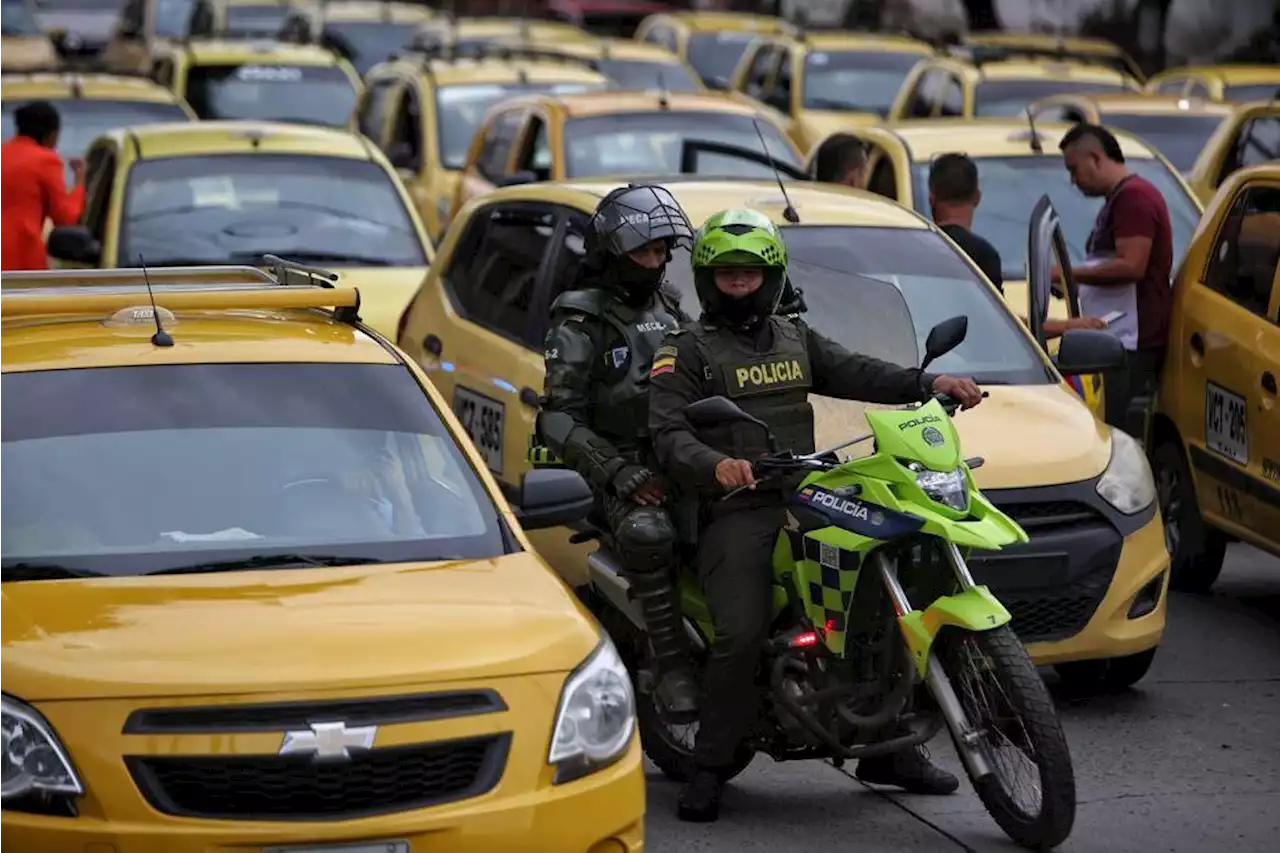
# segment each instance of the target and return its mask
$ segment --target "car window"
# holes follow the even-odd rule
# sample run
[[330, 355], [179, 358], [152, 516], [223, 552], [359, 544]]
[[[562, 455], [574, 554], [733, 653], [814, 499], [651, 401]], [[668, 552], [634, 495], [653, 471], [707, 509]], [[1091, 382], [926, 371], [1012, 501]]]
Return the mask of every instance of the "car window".
[[958, 76], [947, 72], [942, 84], [939, 115], [945, 117], [958, 117], [964, 115], [964, 91]]
[[325, 23], [321, 42], [349, 60], [361, 76], [375, 65], [386, 60], [395, 52], [409, 45], [418, 27], [411, 22], [346, 21], [330, 21]]
[[531, 331], [531, 313], [541, 271], [556, 223], [556, 214], [544, 205], [527, 204], [485, 208], [476, 212], [467, 224], [467, 230], [454, 253], [444, 278], [452, 299], [468, 319], [490, 330], [531, 346], [539, 345]]
[[1190, 171], [1208, 139], [1224, 120], [1222, 116], [1171, 114], [1115, 114], [1109, 113], [1103, 116], [1103, 121], [1106, 125], [1130, 132], [1144, 140], [1163, 154], [1179, 171], [1186, 173]]
[[[929, 367], [932, 372], [976, 377], [979, 382], [991, 384], [1044, 384], [1054, 380], [1036, 349], [997, 295], [944, 239], [930, 230], [803, 225], [783, 227], [791, 280], [802, 292], [808, 310], [801, 317], [818, 332], [854, 351], [905, 366], [918, 366], [929, 330], [940, 321], [962, 314], [970, 319], [965, 342]], [[685, 251], [668, 264], [668, 277], [681, 293], [683, 310], [696, 317], [700, 312]], [[910, 331], [894, 320], [890, 302], [878, 293], [886, 283], [901, 292], [909, 309]]]
[[188, 72], [187, 99], [199, 117], [206, 119], [255, 119], [341, 127], [346, 126], [355, 107], [358, 92], [347, 75], [338, 66], [303, 66], [283, 64], [255, 65], [205, 65], [192, 67]]
[[140, 252], [149, 264], [254, 263], [265, 253], [338, 266], [427, 266], [424, 249], [394, 180], [379, 164], [364, 160], [313, 155], [239, 154], [141, 160], [129, 172], [119, 243], [119, 265], [129, 267]]
[[388, 109], [391, 107], [400, 79], [395, 77], [384, 77], [369, 81], [361, 103], [358, 119], [360, 132], [381, 146], [386, 141], [383, 137], [383, 128]]
[[975, 88], [975, 115], [980, 117], [1015, 116], [1022, 114], [1031, 102], [1053, 95], [1080, 92], [1123, 92], [1127, 91], [1122, 85], [1096, 82], [1046, 79], [1034, 80], [992, 80], [981, 82]]
[[[612, 175], [670, 175], [680, 173], [683, 145], [687, 141], [701, 141], [733, 145], [762, 155], [760, 140], [751, 116], [732, 113], [679, 111], [675, 112], [652, 111], [573, 119], [565, 123], [567, 176], [573, 178]], [[773, 173], [769, 166], [738, 158], [705, 154], [698, 157], [697, 173], [727, 177], [773, 178]], [[790, 144], [774, 125], [763, 121], [758, 124], [773, 158], [803, 170]]]
[[1218, 236], [1204, 276], [1205, 285], [1259, 316], [1267, 317], [1273, 283], [1280, 258], [1280, 186], [1252, 186], [1244, 190], [1235, 200]]
[[516, 165], [517, 171], [533, 171], [538, 181], [550, 180], [553, 164], [553, 159], [549, 144], [547, 123], [539, 115], [535, 114], [530, 116], [523, 134], [522, 150]]
[[274, 3], [260, 6], [248, 5], [237, 5], [227, 6], [224, 11], [224, 32], [231, 36], [246, 36], [250, 35], [265, 36], [276, 35], [292, 10], [290, 5]]
[[443, 86], [436, 90], [436, 130], [439, 143], [439, 157], [445, 168], [459, 170], [465, 166], [470, 147], [481, 122], [490, 108], [505, 100], [527, 94], [566, 94], [601, 90], [605, 84], [575, 82], [571, 83], [485, 84], [467, 84]]
[[886, 117], [907, 74], [920, 59], [919, 55], [879, 51], [811, 51], [805, 56], [802, 101], [806, 109], [873, 112]]
[[687, 58], [690, 64], [707, 85], [720, 89], [727, 88], [737, 64], [755, 36], [752, 32], [721, 31], [693, 35], [688, 39]]
[[416, 173], [423, 169], [422, 118], [417, 91], [413, 86], [405, 86], [398, 101], [391, 138], [388, 148], [388, 157], [393, 167], [406, 169]]
[[511, 150], [526, 115], [526, 111], [520, 107], [498, 115], [488, 126], [476, 166], [478, 172], [491, 181], [496, 181], [507, 173]]
[[1187, 82], [1186, 78], [1181, 77], [1162, 80], [1155, 88], [1155, 93], [1159, 94], [1172, 95], [1181, 94], [1186, 86]]
[[597, 64], [597, 69], [624, 90], [654, 90], [661, 89], [673, 93], [701, 91], [700, 83], [685, 66], [676, 63], [642, 60], [601, 59]]
[[0, 7], [0, 24], [3, 36], [37, 36], [41, 35], [41, 30], [26, 0], [4, 0]]
[[[1029, 156], [1025, 157], [976, 157], [982, 200], [975, 212], [972, 230], [992, 243], [1000, 254], [1005, 280], [1026, 279], [1027, 228], [1032, 209], [1042, 194], [1047, 194], [1059, 216], [1071, 259], [1074, 263], [1083, 260], [1086, 240], [1103, 203], [1102, 199], [1086, 197], [1074, 188], [1060, 156]], [[1170, 215], [1175, 266], [1184, 253], [1200, 217], [1200, 210], [1173, 173], [1158, 160], [1131, 157], [1125, 162], [1130, 171], [1149, 180], [1164, 197]], [[913, 165], [914, 207], [920, 211], [928, 211], [928, 163], [917, 163]]]
[[760, 99], [764, 96], [772, 74], [776, 67], [779, 50], [774, 44], [761, 42], [754, 50], [746, 75], [744, 89], [745, 93], [754, 98]]
[[186, 35], [191, 35], [192, 13], [196, 5], [196, 0], [154, 0], [154, 6], [155, 34], [162, 37], [171, 38], [179, 38]]
[[793, 60], [792, 51], [784, 48], [779, 53], [778, 69], [773, 85], [766, 95], [765, 102], [784, 113], [788, 114], [792, 112]]
[[1280, 116], [1264, 116], [1249, 120], [1237, 140], [1236, 163], [1241, 168], [1280, 160]]
[[475, 559], [498, 556], [511, 550], [494, 504], [412, 374], [401, 365], [268, 363], [137, 366], [6, 373], [0, 381], [3, 399], [11, 401], [2, 425], [2, 487], [11, 502], [3, 514], [2, 557], [5, 572], [18, 563], [45, 563], [118, 577], [277, 553], [336, 556], [380, 562]]
[[117, 160], [114, 150], [110, 144], [102, 144], [91, 150], [86, 160], [86, 199], [82, 222], [89, 230], [93, 237], [101, 243], [105, 241], [111, 197], [115, 187]]
[[646, 34], [644, 41], [661, 46], [672, 52], [678, 51], [678, 41], [674, 30], [668, 26], [662, 25], [658, 25], [650, 29]]
[[914, 118], [926, 118], [931, 117], [940, 94], [940, 88], [946, 72], [935, 68], [924, 73], [917, 80], [907, 107], [907, 116]]
[[1224, 88], [1224, 100], [1245, 102], [1250, 101], [1269, 101], [1280, 97], [1280, 79], [1270, 83], [1229, 85]]

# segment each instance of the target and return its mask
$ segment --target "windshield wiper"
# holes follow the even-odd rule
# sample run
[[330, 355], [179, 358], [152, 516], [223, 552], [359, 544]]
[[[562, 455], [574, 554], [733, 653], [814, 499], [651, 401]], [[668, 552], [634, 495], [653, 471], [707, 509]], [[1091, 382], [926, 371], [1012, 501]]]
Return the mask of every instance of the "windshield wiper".
[[286, 553], [286, 554], [259, 555], [233, 560], [200, 563], [157, 570], [146, 574], [159, 575], [213, 573], [222, 571], [292, 569], [308, 567], [331, 567], [365, 565], [384, 562], [366, 557]]
[[89, 570], [72, 568], [58, 564], [50, 563], [18, 562], [0, 567], [0, 575], [4, 582], [17, 581], [27, 581], [105, 577], [105, 573]]

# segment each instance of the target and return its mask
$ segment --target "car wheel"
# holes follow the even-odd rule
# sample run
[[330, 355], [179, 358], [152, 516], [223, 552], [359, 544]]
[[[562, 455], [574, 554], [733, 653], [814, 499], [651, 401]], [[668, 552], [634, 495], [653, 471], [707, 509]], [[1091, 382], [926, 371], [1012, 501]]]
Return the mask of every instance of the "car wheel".
[[1167, 546], [1171, 560], [1171, 588], [1184, 592], [1207, 593], [1221, 573], [1228, 537], [1207, 525], [1201, 516], [1190, 471], [1180, 445], [1174, 441], [1165, 441], [1156, 448], [1152, 460]]
[[1146, 675], [1155, 657], [1156, 647], [1143, 652], [1116, 658], [1072, 662], [1055, 665], [1055, 669], [1064, 688], [1073, 695], [1092, 695], [1119, 692], [1133, 686]]

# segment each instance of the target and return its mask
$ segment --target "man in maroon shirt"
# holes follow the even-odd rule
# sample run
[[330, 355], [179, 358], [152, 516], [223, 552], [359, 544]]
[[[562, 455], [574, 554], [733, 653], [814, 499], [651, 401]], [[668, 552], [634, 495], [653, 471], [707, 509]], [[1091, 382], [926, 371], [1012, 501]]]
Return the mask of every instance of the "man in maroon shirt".
[[1080, 285], [1083, 313], [1102, 316], [1119, 310], [1125, 314], [1111, 323], [1111, 331], [1120, 338], [1127, 352], [1126, 366], [1104, 374], [1107, 424], [1125, 429], [1132, 401], [1153, 395], [1164, 358], [1172, 304], [1171, 275], [1173, 256], [1170, 216], [1164, 199], [1152, 183], [1128, 171], [1116, 136], [1101, 126], [1081, 123], [1065, 134], [1059, 146], [1074, 184], [1085, 196], [1106, 198], [1086, 245], [1087, 260], [1073, 269], [1074, 278]]

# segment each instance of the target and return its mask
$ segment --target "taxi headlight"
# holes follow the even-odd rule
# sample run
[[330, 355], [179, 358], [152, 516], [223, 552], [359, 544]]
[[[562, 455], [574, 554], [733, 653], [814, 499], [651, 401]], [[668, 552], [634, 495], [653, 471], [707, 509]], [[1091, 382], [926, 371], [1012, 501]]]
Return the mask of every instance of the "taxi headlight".
[[560, 698], [548, 761], [557, 767], [555, 778], [557, 784], [579, 778], [607, 766], [621, 757], [628, 748], [635, 725], [635, 702], [629, 675], [613, 644], [606, 636], [597, 648], [567, 680]]
[[1145, 509], [1153, 503], [1157, 495], [1151, 470], [1142, 448], [1134, 438], [1119, 429], [1111, 429], [1112, 444], [1111, 457], [1107, 468], [1096, 484], [1097, 493], [1117, 510], [1129, 516]]
[[0, 702], [0, 735], [4, 752], [0, 757], [0, 800], [7, 801], [35, 791], [73, 795], [84, 793], [83, 786], [75, 772], [66, 753], [48, 724], [37, 711], [5, 695]]
[[961, 513], [968, 508], [969, 498], [967, 483], [962, 470], [958, 468], [950, 472], [924, 471], [917, 473], [916, 482], [929, 498]]

